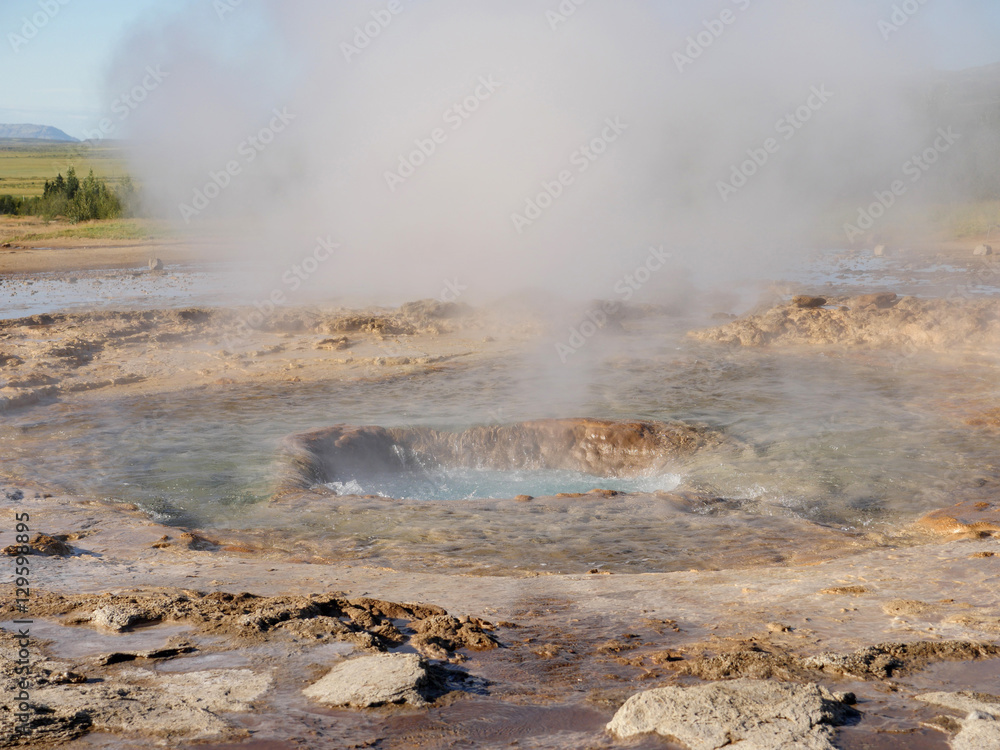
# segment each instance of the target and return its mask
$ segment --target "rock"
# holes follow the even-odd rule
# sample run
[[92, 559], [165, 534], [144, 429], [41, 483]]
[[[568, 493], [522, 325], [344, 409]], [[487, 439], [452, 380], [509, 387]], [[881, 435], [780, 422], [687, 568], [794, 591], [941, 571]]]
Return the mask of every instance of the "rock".
[[426, 705], [425, 693], [430, 681], [426, 662], [415, 654], [379, 654], [347, 660], [332, 669], [322, 678], [302, 691], [306, 696], [327, 704], [339, 706], [366, 707], [404, 703], [417, 706]]
[[842, 595], [862, 595], [870, 592], [870, 589], [861, 585], [847, 585], [843, 586], [830, 587], [822, 589], [818, 592], [819, 594]]
[[986, 714], [995, 719], [1000, 719], [1000, 697], [980, 693], [958, 692], [931, 692], [915, 696], [918, 700], [964, 713], [977, 712]]
[[399, 312], [404, 315], [415, 318], [452, 318], [467, 314], [471, 311], [470, 307], [464, 304], [433, 299], [424, 299], [406, 303], [400, 306]]
[[987, 244], [980, 244], [974, 249], [973, 254], [975, 256], [988, 256], [993, 254], [993, 250], [991, 246]]
[[816, 297], [805, 295], [798, 295], [793, 298], [792, 304], [800, 308], [813, 309], [821, 307], [827, 304], [827, 300], [822, 297]]
[[923, 298], [885, 292], [854, 297], [830, 297], [822, 314], [784, 302], [777, 303], [774, 307], [747, 314], [738, 320], [709, 329], [692, 331], [689, 335], [700, 340], [754, 347], [800, 345], [854, 347], [871, 350], [901, 349], [908, 355], [923, 351], [996, 351], [1000, 344], [1000, 326], [995, 299], [954, 297], [942, 298]]
[[877, 257], [882, 257], [886, 254], [886, 249], [885, 245], [878, 245], [874, 247], [873, 254]]
[[498, 643], [494, 637], [484, 631], [484, 627], [493, 627], [478, 618], [471, 618], [464, 623], [449, 615], [439, 615], [425, 618], [413, 624], [416, 633], [409, 642], [416, 649], [430, 658], [447, 659], [450, 652], [463, 648], [479, 651], [490, 650], [498, 647]]
[[350, 348], [350, 341], [345, 335], [340, 337], [324, 339], [316, 344], [314, 348], [318, 349], [343, 350]]
[[37, 534], [30, 544], [35, 554], [47, 556], [69, 556], [73, 554], [73, 548], [64, 541], [64, 538], [54, 537], [43, 534]]
[[146, 612], [134, 604], [114, 605], [110, 604], [99, 607], [93, 611], [90, 620], [94, 625], [115, 632], [121, 632], [134, 625], [147, 621]]
[[46, 556], [69, 556], [73, 554], [73, 548], [65, 542], [65, 536], [54, 537], [43, 534], [36, 534], [29, 545], [13, 545], [3, 549], [2, 554], [9, 556], [17, 556], [25, 553]]
[[950, 507], [931, 511], [916, 521], [916, 525], [926, 530], [940, 534], [977, 537], [1000, 533], [1000, 503], [981, 501], [963, 501]]
[[940, 661], [966, 661], [1000, 656], [1000, 647], [986, 642], [962, 641], [917, 641], [908, 643], [884, 643], [867, 646], [852, 652], [842, 654], [824, 653], [802, 659], [801, 664], [804, 668], [851, 676], [866, 680], [891, 678], [900, 673], [912, 671]]
[[977, 750], [1000, 747], [1000, 697], [976, 693], [957, 692], [959, 693], [935, 692], [915, 696], [921, 701], [953, 710], [967, 713], [966, 718], [958, 721], [962, 729], [950, 740], [950, 745], [953, 750]]
[[[83, 683], [59, 681], [34, 685], [31, 694], [31, 747], [43, 743], [49, 747], [72, 741], [90, 732], [105, 734], [122, 734], [133, 739], [125, 742], [133, 747], [186, 746], [192, 740], [245, 738], [248, 732], [228, 719], [226, 714], [250, 712], [253, 703], [265, 694], [271, 683], [270, 674], [256, 674], [248, 669], [209, 670], [179, 674], [162, 674], [143, 669], [130, 669], [116, 672], [101, 679]], [[10, 700], [0, 706], [0, 746], [28, 744], [8, 741], [15, 723]], [[136, 739], [137, 734], [146, 741]]]
[[872, 306], [881, 309], [891, 307], [899, 297], [894, 293], [890, 293], [886, 292], [866, 295], [861, 295], [853, 299], [851, 306], [854, 309], [858, 309]]
[[934, 605], [916, 600], [893, 599], [882, 604], [882, 609], [886, 614], [897, 617], [904, 616], [923, 616], [934, 611], [935, 609]]
[[952, 750], [982, 750], [986, 748], [1000, 748], [1000, 722], [992, 719], [984, 719], [971, 715], [961, 722], [962, 727], [958, 734], [950, 742]]
[[777, 748], [795, 748], [799, 750], [833, 750], [834, 728], [852, 712], [824, 688], [814, 683], [800, 684], [744, 679], [738, 679], [689, 688], [675, 687], [659, 688], [634, 695], [621, 707], [607, 727], [610, 734], [623, 739], [654, 732], [664, 737], [672, 738], [692, 750], [715, 750], [726, 746], [744, 750], [773, 750]]
[[164, 265], [161, 259], [157, 258], [150, 258], [148, 262], [148, 267], [150, 271], [160, 271], [164, 269]]

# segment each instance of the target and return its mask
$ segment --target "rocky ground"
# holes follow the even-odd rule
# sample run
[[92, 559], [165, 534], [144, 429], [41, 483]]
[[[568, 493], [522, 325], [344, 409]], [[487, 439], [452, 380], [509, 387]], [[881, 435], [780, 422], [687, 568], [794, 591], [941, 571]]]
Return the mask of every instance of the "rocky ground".
[[[69, 495], [37, 476], [0, 478], [0, 513], [10, 582], [18, 566], [31, 570], [26, 612], [17, 611], [15, 585], [4, 585], [0, 621], [0, 747], [325, 747], [718, 748], [983, 748], [997, 745], [1000, 725], [1000, 503], [979, 500], [932, 512], [908, 530], [920, 545], [817, 549], [810, 559], [781, 557], [785, 564], [637, 575], [519, 573], [487, 577], [323, 557], [260, 529], [222, 533], [158, 524], [132, 506]], [[188, 309], [41, 315], [0, 322], [0, 415], [49, 401], [264, 382], [433, 375], [458, 359], [501, 356], [538, 332], [530, 315], [476, 311], [454, 304], [422, 301], [391, 310], [290, 309], [250, 325], [251, 309]], [[969, 356], [992, 357], [1000, 335], [997, 302], [958, 298], [929, 300], [886, 294], [874, 297], [798, 297], [696, 334], [705, 341], [742, 346], [811, 346], [946, 353], [960, 346]], [[20, 653], [28, 648], [30, 735], [16, 734]], [[967, 427], [995, 440], [996, 404], [978, 400], [962, 413]], [[29, 542], [14, 538], [19, 516], [30, 516]], [[281, 497], [282, 511], [295, 511], [296, 498]]]
[[[30, 554], [34, 728], [34, 746], [71, 741], [97, 747], [129, 747], [129, 736], [176, 747], [197, 741], [277, 741], [297, 737], [303, 746], [451, 747], [455, 746], [610, 747], [636, 732], [661, 731], [681, 739], [705, 726], [698, 692], [638, 725], [627, 697], [664, 685], [678, 692], [731, 679], [747, 703], [774, 709], [773, 685], [818, 686], [789, 698], [788, 717], [744, 717], [752, 747], [780, 747], [763, 736], [790, 736], [803, 747], [859, 747], [885, 733], [902, 747], [944, 747], [948, 736], [983, 731], [985, 718], [1000, 689], [1000, 610], [996, 542], [979, 517], [960, 520], [937, 543], [863, 553], [819, 564], [670, 574], [488, 577], [408, 572], [347, 564], [312, 564], [287, 554], [261, 554], [161, 525], [115, 506], [34, 491], [6, 487], [3, 515], [28, 512], [39, 537]], [[4, 596], [3, 676], [5, 696], [15, 690], [16, 616], [10, 586]], [[375, 654], [413, 656], [403, 664], [351, 663]], [[9, 701], [2, 716], [5, 733], [13, 729]]]

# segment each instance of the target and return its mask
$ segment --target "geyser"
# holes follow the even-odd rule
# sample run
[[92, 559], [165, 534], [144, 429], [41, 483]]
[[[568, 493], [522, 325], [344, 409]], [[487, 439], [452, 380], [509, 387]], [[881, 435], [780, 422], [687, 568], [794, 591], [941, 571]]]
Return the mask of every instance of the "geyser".
[[294, 469], [284, 487], [303, 489], [324, 483], [342, 494], [380, 494], [393, 497], [447, 499], [470, 497], [512, 497], [519, 494], [553, 494], [601, 488], [637, 492], [674, 489], [678, 481], [672, 473], [679, 459], [706, 447], [722, 446], [724, 438], [702, 426], [680, 423], [578, 419], [559, 419], [473, 427], [456, 433], [425, 428], [385, 428], [377, 426], [336, 426], [295, 435], [287, 441]]

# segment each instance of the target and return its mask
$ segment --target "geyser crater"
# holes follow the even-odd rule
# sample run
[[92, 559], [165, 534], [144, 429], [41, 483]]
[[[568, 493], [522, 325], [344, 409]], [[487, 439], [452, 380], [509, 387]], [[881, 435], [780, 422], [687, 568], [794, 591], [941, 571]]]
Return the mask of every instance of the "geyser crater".
[[396, 428], [339, 425], [290, 436], [286, 444], [293, 468], [283, 484], [282, 490], [307, 490], [322, 485], [340, 495], [369, 496], [420, 501], [512, 498], [522, 495], [545, 496], [603, 490], [634, 494], [672, 491], [681, 481], [676, 471], [679, 461], [701, 449], [723, 445], [725, 438], [704, 426], [673, 422], [604, 420], [579, 418], [537, 420], [505, 425], [476, 426], [460, 431], [441, 431], [424, 427]]

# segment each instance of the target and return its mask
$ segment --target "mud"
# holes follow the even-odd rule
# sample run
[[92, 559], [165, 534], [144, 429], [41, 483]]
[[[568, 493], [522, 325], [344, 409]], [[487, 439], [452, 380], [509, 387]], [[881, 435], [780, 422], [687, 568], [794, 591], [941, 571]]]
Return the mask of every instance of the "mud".
[[[222, 592], [168, 591], [132, 595], [66, 596], [35, 591], [32, 612], [41, 617], [59, 617], [67, 624], [81, 624], [118, 633], [153, 624], [176, 623], [190, 624], [203, 633], [226, 636], [252, 643], [266, 640], [273, 634], [296, 641], [344, 641], [376, 653], [407, 644], [428, 657], [448, 659], [459, 649], [488, 650], [498, 647], [494, 625], [476, 617], [452, 617], [442, 608], [430, 605], [402, 604], [366, 598], [348, 599], [332, 595], [315, 594], [308, 597], [262, 597], [247, 593], [231, 594]], [[9, 602], [0, 610], [15, 620], [17, 610]]]

